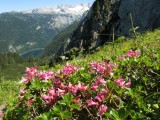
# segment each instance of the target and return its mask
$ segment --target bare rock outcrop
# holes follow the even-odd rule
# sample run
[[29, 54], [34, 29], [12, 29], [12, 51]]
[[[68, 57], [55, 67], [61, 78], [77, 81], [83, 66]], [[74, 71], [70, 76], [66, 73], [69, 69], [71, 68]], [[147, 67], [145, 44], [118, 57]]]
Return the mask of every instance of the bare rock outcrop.
[[136, 31], [143, 32], [147, 30], [153, 30], [160, 27], [160, 0], [96, 0], [93, 4], [90, 10], [86, 16], [80, 23], [79, 27], [75, 30], [70, 39], [70, 42], [67, 47], [65, 51], [69, 51], [71, 49], [75, 47], [87, 51], [89, 50], [97, 47], [104, 44], [106, 42], [112, 40], [112, 36], [113, 30], [114, 29], [115, 38], [119, 36], [130, 36], [130, 32], [129, 32], [132, 27], [139, 27]]

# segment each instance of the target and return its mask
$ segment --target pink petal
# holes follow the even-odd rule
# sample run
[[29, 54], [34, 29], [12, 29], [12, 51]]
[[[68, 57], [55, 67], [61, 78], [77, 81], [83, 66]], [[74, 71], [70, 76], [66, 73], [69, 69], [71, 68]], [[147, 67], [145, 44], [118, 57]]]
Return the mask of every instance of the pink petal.
[[98, 110], [98, 114], [101, 116], [105, 113], [108, 108], [107, 106], [102, 104], [99, 108]]

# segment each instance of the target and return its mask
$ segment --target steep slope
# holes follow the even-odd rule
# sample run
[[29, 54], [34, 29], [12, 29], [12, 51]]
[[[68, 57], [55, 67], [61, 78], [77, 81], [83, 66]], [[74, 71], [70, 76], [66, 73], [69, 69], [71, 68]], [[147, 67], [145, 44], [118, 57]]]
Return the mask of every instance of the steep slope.
[[73, 34], [70, 39], [70, 42], [68, 46], [65, 51], [67, 51], [74, 47], [87, 51], [103, 44], [108, 41], [110, 41], [113, 39], [112, 37], [114, 32], [114, 38], [117, 38], [119, 36], [131, 36], [131, 34], [130, 29], [134, 27], [140, 27], [136, 30], [140, 32], [141, 32], [145, 31], [149, 29], [152, 30], [156, 28], [160, 27], [160, 11], [159, 13], [160, 5], [160, 1], [158, 0], [140, 0], [142, 1], [136, 0], [96, 0], [92, 6], [89, 12], [86, 17], [82, 20], [78, 28]]
[[[44, 56], [57, 56], [63, 53], [65, 49], [65, 48], [68, 44], [70, 40], [69, 38], [70, 38], [74, 30], [76, 30], [79, 23], [80, 22], [75, 21], [74, 23], [67, 27], [56, 35], [53, 39], [51, 43], [48, 45], [47, 46], [44, 51]], [[59, 53], [57, 53], [57, 51], [62, 51]]]
[[[0, 102], [6, 100], [9, 102], [6, 107], [6, 110], [3, 116], [3, 120], [40, 119], [55, 119], [59, 118], [65, 119], [88, 120], [99, 120], [103, 119], [118, 120], [130, 120], [134, 119], [149, 120], [158, 120], [160, 117], [159, 111], [160, 105], [160, 99], [159, 94], [160, 90], [159, 86], [160, 70], [160, 33], [160, 29], [153, 32], [148, 32], [142, 35], [137, 35], [137, 39], [133, 38], [132, 39], [124, 38], [124, 41], [118, 42], [115, 41], [114, 44], [104, 45], [92, 54], [82, 55], [71, 61], [64, 62], [61, 64], [54, 64], [54, 67], [48, 69], [48, 66], [27, 68], [25, 75], [22, 76], [20, 93], [16, 88], [20, 85], [12, 81], [6, 84], [7, 80], [2, 80], [0, 89]], [[15, 96], [11, 95], [12, 91], [18, 92]], [[34, 113], [32, 108], [36, 108]], [[20, 105], [16, 103], [20, 101]], [[102, 105], [103, 111], [101, 108]]]
[[20, 13], [5, 13], [0, 15], [0, 29], [0, 40], [1, 44], [0, 49], [1, 52], [4, 52], [9, 50], [15, 52], [20, 52], [20, 53], [28, 50], [34, 48], [40, 47], [40, 48], [45, 46], [56, 33], [57, 35], [58, 30], [48, 28], [48, 25], [44, 24], [45, 22], [50, 20], [51, 19], [53, 15], [47, 15], [39, 16], [39, 18], [32, 17], [28, 15]]
[[5, 52], [7, 51], [23, 53], [29, 51], [33, 50], [31, 49], [43, 48], [51, 42], [54, 36], [66, 27], [73, 23], [74, 21], [78, 21], [81, 19], [83, 12], [84, 12], [89, 9], [90, 5], [91, 4], [80, 4], [82, 5], [72, 6], [66, 6], [68, 5], [62, 6], [64, 5], [51, 8], [43, 8], [20, 12], [12, 12], [4, 13], [0, 14], [0, 52]]

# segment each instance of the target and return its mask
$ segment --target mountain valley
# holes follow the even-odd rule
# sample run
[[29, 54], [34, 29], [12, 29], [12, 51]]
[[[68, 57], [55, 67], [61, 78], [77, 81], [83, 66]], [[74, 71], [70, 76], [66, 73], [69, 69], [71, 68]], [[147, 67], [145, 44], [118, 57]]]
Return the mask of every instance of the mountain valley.
[[85, 12], [90, 9], [91, 4], [82, 4], [74, 6], [68, 5], [61, 5], [50, 8], [48, 7], [35, 9], [19, 12], [11, 12], [1, 13], [0, 16], [0, 52], [16, 52], [20, 54], [23, 54], [31, 51], [35, 49], [44, 49], [52, 40], [57, 34], [65, 28], [70, 25], [75, 21], [80, 21], [81, 17], [82, 17], [84, 12]]

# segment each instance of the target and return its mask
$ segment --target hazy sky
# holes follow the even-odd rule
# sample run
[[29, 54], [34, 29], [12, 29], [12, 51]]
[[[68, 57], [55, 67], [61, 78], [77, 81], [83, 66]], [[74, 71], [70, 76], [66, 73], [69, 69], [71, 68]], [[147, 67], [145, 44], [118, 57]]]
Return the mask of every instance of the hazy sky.
[[92, 3], [96, 0], [0, 0], [0, 13], [5, 12], [15, 11], [19, 11], [31, 9], [36, 8], [50, 6], [48, 7], [57, 5], [62, 4], [71, 4], [75, 5], [73, 4], [86, 3]]

